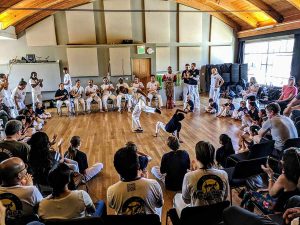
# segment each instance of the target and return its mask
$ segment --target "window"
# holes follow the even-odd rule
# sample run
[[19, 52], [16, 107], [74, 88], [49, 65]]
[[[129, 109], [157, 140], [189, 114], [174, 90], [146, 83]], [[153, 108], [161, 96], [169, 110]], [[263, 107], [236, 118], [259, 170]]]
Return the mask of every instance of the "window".
[[294, 42], [294, 38], [283, 38], [285, 39], [263, 41], [251, 42], [245, 43], [244, 63], [248, 63], [248, 78], [255, 77], [259, 84], [265, 84], [277, 86], [281, 86], [287, 83], [290, 76], [291, 64], [292, 59]]

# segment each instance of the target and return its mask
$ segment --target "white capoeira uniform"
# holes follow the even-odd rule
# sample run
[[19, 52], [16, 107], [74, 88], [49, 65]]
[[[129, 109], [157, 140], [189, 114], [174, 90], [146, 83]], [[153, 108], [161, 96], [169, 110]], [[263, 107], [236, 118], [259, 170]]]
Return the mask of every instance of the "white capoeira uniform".
[[70, 75], [68, 73], [64, 75], [64, 84], [68, 82], [69, 80], [69, 84], [68, 85], [64, 85], [64, 87], [69, 93], [72, 87], [72, 83]]
[[158, 99], [158, 106], [161, 107], [162, 107], [163, 103], [162, 102], [162, 98], [160, 94], [158, 94], [158, 90], [160, 86], [158, 82], [157, 81], [151, 82], [151, 81], [147, 83], [147, 89], [149, 89], [148, 95], [147, 96], [149, 99], [148, 106], [151, 106], [152, 98], [155, 97]]
[[73, 86], [71, 89], [71, 93], [72, 92], [77, 95], [79, 94], [79, 96], [75, 97], [74, 98], [74, 102], [76, 109], [76, 111], [79, 111], [79, 103], [80, 103], [83, 109], [84, 112], [86, 110], [85, 103], [85, 102], [82, 96], [83, 96], [84, 90], [85, 89], [81, 86], [78, 88], [77, 86]]
[[216, 86], [220, 81], [220, 80], [224, 79], [218, 74], [214, 75], [211, 75], [211, 83], [210, 87], [209, 98], [212, 98], [214, 102], [216, 102], [219, 107], [219, 99], [220, 91], [220, 87], [216, 88]]
[[2, 98], [2, 102], [10, 109], [10, 115], [12, 118], [16, 118], [19, 115], [13, 100], [12, 98], [12, 94], [10, 90], [8, 89], [3, 88], [0, 93], [0, 97]]
[[62, 89], [58, 89], [56, 92], [55, 97], [64, 96], [62, 99], [58, 99], [56, 103], [56, 108], [57, 106], [58, 113], [61, 113], [61, 107], [63, 103], [65, 103], [70, 113], [71, 111], [71, 110], [69, 98], [69, 94], [67, 90], [66, 89], [60, 90]]
[[198, 83], [200, 79], [200, 73], [198, 69], [193, 70], [195, 71], [191, 70], [190, 69], [191, 77], [189, 80], [189, 94], [191, 98], [191, 99], [194, 103], [194, 108], [196, 109], [200, 109], [200, 99], [199, 92]]
[[189, 93], [189, 78], [184, 78], [184, 77], [187, 73], [189, 71], [185, 70], [182, 72], [183, 88], [183, 105], [184, 109], [186, 108], [187, 104], [187, 97]]
[[38, 81], [38, 79], [31, 79], [30, 78], [29, 83], [31, 87], [32, 95], [32, 104], [34, 111], [35, 109], [35, 104], [38, 102], [42, 102], [42, 100], [41, 87], [39, 83], [36, 87], [33, 88], [31, 85], [33, 84], [35, 85]]
[[114, 88], [113, 85], [113, 84], [103, 84], [102, 83], [101, 88], [103, 91], [102, 100], [104, 109], [107, 110], [107, 101], [108, 99], [112, 99], [114, 102], [114, 104], [115, 106], [116, 96], [112, 94], [112, 92], [108, 90], [109, 86], [110, 88]]
[[139, 93], [137, 93], [137, 88], [129, 88], [129, 92], [134, 92], [132, 93], [133, 97], [133, 102], [135, 105], [135, 106], [132, 113], [132, 129], [135, 130], [139, 128], [141, 128], [140, 120], [140, 116], [142, 111], [150, 113], [155, 113], [155, 108], [150, 107], [146, 105], [146, 102], [144, 96]]
[[21, 110], [25, 108], [26, 108], [26, 106], [24, 102], [25, 100], [26, 95], [26, 91], [25, 89], [21, 90], [17, 87], [12, 91], [12, 97], [13, 101], [16, 97], [16, 100], [17, 106], [16, 107], [20, 109], [18, 110]]
[[91, 109], [91, 103], [94, 99], [98, 104], [99, 106], [99, 110], [102, 111], [102, 103], [101, 98], [97, 95], [97, 91], [99, 91], [99, 89], [97, 85], [93, 85], [91, 88], [89, 85], [85, 88], [85, 93], [89, 93], [88, 98], [86, 100], [87, 107], [87, 111], [90, 111]]
[[[125, 98], [127, 101], [126, 96], [126, 94], [119, 92], [118, 96], [117, 97], [117, 106], [120, 111], [121, 109], [122, 98]], [[115, 86], [117, 86], [117, 90], [119, 90], [121, 86], [127, 89], [129, 89], [129, 87], [127, 83], [123, 83], [121, 84], [119, 83]], [[128, 105], [129, 107], [129, 104]]]

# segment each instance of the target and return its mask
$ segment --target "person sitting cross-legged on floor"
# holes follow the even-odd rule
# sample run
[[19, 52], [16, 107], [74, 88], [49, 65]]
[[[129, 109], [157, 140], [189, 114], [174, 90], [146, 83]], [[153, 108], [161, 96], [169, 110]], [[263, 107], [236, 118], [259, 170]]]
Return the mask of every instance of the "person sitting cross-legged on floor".
[[120, 149], [115, 153], [114, 158], [114, 165], [116, 170], [120, 176], [121, 180], [109, 187], [107, 191], [107, 200], [109, 207], [115, 210], [117, 214], [122, 215], [149, 214], [157, 214], [161, 217], [161, 208], [163, 205], [163, 195], [162, 190], [159, 184], [156, 180], [144, 178], [140, 176], [139, 171], [139, 162], [137, 153], [135, 149], [131, 147], [125, 147]]
[[151, 171], [154, 176], [165, 184], [166, 189], [174, 191], [181, 191], [184, 176], [190, 168], [190, 159], [188, 153], [184, 150], [179, 150], [180, 144], [177, 138], [173, 136], [169, 136], [167, 142], [168, 147], [172, 150], [169, 152], [164, 154], [162, 158], [160, 167], [156, 166], [152, 167]]
[[208, 142], [203, 141], [199, 141], [195, 147], [196, 158], [198, 162], [198, 166], [194, 160], [193, 162], [192, 171], [185, 174], [182, 187], [182, 194], [176, 194], [173, 202], [179, 218], [182, 210], [186, 207], [191, 206], [202, 206], [209, 205], [225, 201], [229, 194], [229, 185], [228, 176], [225, 171], [214, 168], [215, 152], [215, 148]]
[[101, 163], [97, 163], [92, 166], [93, 167], [88, 167], [88, 163], [86, 154], [84, 152], [80, 151], [81, 144], [81, 140], [79, 136], [73, 136], [70, 141], [70, 145], [68, 149], [65, 153], [65, 158], [78, 162], [79, 172], [85, 176], [85, 181], [88, 181], [98, 174], [100, 173], [100, 172], [103, 168], [103, 164]]
[[39, 217], [44, 220], [57, 219], [68, 219], [81, 218], [90, 215], [97, 216], [101, 216], [102, 214], [106, 214], [106, 210], [104, 202], [102, 201], [97, 202], [96, 207], [93, 203], [88, 193], [82, 190], [76, 190], [72, 191], [67, 188], [71, 180], [71, 170], [67, 165], [63, 163], [58, 163], [49, 173], [48, 178], [50, 186], [53, 188], [52, 194], [47, 197], [40, 202], [38, 212]]
[[[22, 211], [23, 215], [34, 215], [34, 209], [43, 198], [40, 192], [37, 187], [33, 186], [33, 181], [32, 176], [27, 173], [27, 165], [20, 158], [12, 157], [3, 161], [0, 165], [0, 174], [2, 182], [0, 189], [0, 195], [4, 193], [10, 193], [15, 195], [21, 200], [22, 204]], [[17, 205], [14, 206], [18, 207]]]

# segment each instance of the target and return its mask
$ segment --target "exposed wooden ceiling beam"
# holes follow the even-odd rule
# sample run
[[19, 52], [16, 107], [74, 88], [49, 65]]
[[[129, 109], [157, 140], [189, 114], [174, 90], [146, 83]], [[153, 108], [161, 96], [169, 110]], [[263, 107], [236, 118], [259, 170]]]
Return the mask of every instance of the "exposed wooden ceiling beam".
[[261, 10], [271, 17], [276, 21], [279, 23], [283, 22], [284, 18], [282, 15], [269, 5], [265, 4], [262, 0], [246, 0], [249, 2], [260, 9]]
[[248, 30], [238, 32], [238, 38], [245, 38], [255, 36], [268, 34], [273, 33], [282, 32], [292, 30], [299, 29], [300, 25], [300, 20], [296, 21], [295, 21], [280, 23], [269, 27], [263, 28], [259, 28]]
[[5, 11], [6, 6], [7, 7], [11, 7], [18, 3], [22, 1], [23, 0], [0, 0], [0, 5], [1, 7], [5, 7], [5, 8], [0, 8], [0, 13], [3, 11]]
[[231, 27], [236, 31], [238, 31], [241, 29], [240, 25], [222, 13], [216, 12], [212, 12], [216, 10], [215, 9], [207, 5], [200, 3], [202, 2], [187, 0], [176, 0], [176, 2], [187, 6], [193, 8], [200, 10], [207, 11], [209, 11], [209, 14], [219, 19]]
[[[15, 25], [16, 32], [17, 36], [19, 34], [29, 27], [38, 22], [51, 15], [55, 13], [55, 11], [50, 10], [48, 11], [41, 11], [29, 17], [24, 20], [19, 22]], [[50, 8], [57, 9], [67, 9], [71, 8], [88, 3], [92, 0], [64, 0], [64, 1], [51, 6]]]
[[297, 8], [299, 11], [300, 9], [300, 0], [285, 0], [287, 1]]
[[[21, 10], [7, 9], [0, 14], [0, 22], [2, 22], [2, 29], [6, 29], [7, 27], [15, 25], [18, 22], [40, 11], [38, 10]], [[13, 6], [16, 8], [47, 8], [60, 2], [63, 2], [64, 0], [24, 0]]]

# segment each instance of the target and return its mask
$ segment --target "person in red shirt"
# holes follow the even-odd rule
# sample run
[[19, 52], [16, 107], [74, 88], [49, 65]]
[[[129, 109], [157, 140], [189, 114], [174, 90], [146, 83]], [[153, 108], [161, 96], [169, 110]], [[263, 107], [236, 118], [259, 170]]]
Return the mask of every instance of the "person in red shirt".
[[276, 102], [280, 105], [281, 111], [282, 113], [284, 110], [292, 99], [297, 95], [298, 91], [297, 87], [295, 87], [295, 79], [294, 77], [290, 77], [288, 81], [288, 85], [285, 85], [283, 86], [281, 95], [277, 101]]

